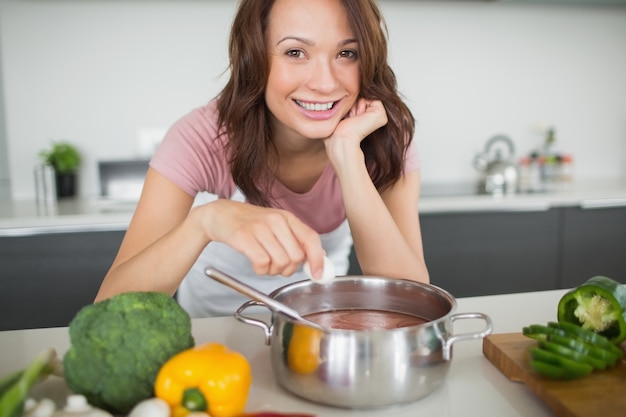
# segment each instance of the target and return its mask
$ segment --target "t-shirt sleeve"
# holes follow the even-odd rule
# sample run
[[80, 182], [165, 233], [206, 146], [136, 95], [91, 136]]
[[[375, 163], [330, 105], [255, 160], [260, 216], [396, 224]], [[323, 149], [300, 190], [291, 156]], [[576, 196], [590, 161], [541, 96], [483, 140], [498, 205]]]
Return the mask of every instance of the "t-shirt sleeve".
[[191, 196], [204, 191], [222, 196], [232, 193], [228, 184], [229, 177], [222, 140], [217, 134], [217, 120], [215, 107], [212, 103], [207, 106], [194, 110], [179, 120], [169, 129], [150, 162], [150, 166], [163, 175]]
[[408, 148], [405, 156], [404, 169], [404, 173], [409, 173], [420, 169], [420, 163], [419, 154], [415, 140], [412, 140]]

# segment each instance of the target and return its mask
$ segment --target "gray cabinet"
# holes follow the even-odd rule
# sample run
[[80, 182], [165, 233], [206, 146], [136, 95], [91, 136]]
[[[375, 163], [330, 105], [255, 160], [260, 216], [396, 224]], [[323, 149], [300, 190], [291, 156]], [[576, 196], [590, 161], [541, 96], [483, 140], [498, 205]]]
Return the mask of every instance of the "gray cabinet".
[[626, 284], [626, 207], [586, 209], [575, 207], [564, 209], [562, 257], [562, 271], [560, 285], [565, 288], [576, 286], [595, 275], [603, 275]]
[[[428, 213], [420, 215], [425, 255], [433, 283], [460, 297], [567, 288], [578, 285], [594, 275], [605, 275], [626, 284], [626, 207], [587, 209], [569, 207], [527, 212]], [[116, 254], [124, 234], [124, 230], [36, 234], [28, 236], [0, 237], [0, 330], [67, 326], [79, 309], [93, 301], [98, 289]], [[362, 273], [352, 252], [349, 275]]]
[[116, 254], [125, 231], [99, 231], [89, 232], [55, 233], [26, 236], [0, 237], [0, 266], [0, 331], [18, 329], [66, 326], [82, 306], [92, 303], [100, 285]]
[[554, 289], [557, 285], [559, 272], [558, 251], [560, 232], [560, 212], [557, 208], [545, 211], [532, 212], [493, 212], [434, 214], [421, 215], [421, 219], [424, 253], [432, 283], [449, 291], [456, 297], [461, 297]]
[[422, 215], [421, 219], [425, 256], [433, 284], [443, 287], [457, 297], [567, 288], [575, 287], [595, 275], [604, 275], [626, 284], [626, 207], [587, 209], [577, 207], [551, 208], [544, 212], [516, 212], [437, 214]]
[[[424, 252], [432, 284], [442, 287], [456, 297], [462, 297], [556, 289], [575, 287], [595, 275], [605, 275], [626, 285], [626, 207], [587, 209], [576, 207], [566, 207], [534, 212], [491, 212], [427, 213], [420, 216]], [[354, 252], [352, 252], [349, 275], [361, 274]]]

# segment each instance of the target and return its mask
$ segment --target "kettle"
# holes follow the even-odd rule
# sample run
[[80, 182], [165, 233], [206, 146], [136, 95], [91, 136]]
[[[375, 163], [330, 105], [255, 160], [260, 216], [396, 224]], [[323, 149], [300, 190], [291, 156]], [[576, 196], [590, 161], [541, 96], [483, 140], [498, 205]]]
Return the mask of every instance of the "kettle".
[[[474, 166], [481, 174], [479, 181], [478, 188], [479, 194], [489, 194], [494, 195], [513, 194], [517, 192], [519, 179], [519, 174], [517, 166], [513, 161], [514, 153], [514, 145], [512, 141], [508, 136], [502, 135], [496, 135], [489, 139], [486, 144], [484, 151], [476, 155], [474, 159]], [[495, 146], [502, 144], [507, 148], [508, 153], [507, 157], [503, 156], [501, 147]]]

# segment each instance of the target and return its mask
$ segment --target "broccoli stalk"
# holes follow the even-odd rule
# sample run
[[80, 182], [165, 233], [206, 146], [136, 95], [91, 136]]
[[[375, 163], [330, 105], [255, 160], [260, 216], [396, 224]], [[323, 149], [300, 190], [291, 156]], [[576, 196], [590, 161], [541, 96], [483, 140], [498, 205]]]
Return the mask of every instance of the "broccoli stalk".
[[609, 328], [619, 317], [619, 311], [615, 310], [609, 300], [597, 294], [590, 295], [586, 294], [576, 294], [575, 298], [578, 303], [578, 305], [574, 311], [574, 314], [581, 323], [581, 327], [598, 332], [601, 332]]
[[15, 372], [0, 380], [0, 417], [11, 417], [21, 415], [24, 404], [28, 394], [33, 385], [51, 375], [63, 376], [62, 362], [58, 357], [55, 349], [49, 347], [38, 354], [38, 355], [28, 367], [23, 370]]

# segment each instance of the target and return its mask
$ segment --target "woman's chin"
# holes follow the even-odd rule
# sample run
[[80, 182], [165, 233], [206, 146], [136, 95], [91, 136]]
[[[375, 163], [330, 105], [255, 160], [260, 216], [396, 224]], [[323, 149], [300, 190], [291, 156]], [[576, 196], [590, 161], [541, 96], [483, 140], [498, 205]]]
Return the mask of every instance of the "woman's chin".
[[338, 123], [326, 123], [326, 126], [317, 126], [313, 128], [304, 128], [299, 131], [305, 137], [311, 139], [319, 139], [317, 140], [325, 139], [331, 136], [337, 127]]

